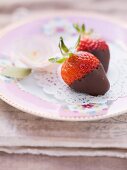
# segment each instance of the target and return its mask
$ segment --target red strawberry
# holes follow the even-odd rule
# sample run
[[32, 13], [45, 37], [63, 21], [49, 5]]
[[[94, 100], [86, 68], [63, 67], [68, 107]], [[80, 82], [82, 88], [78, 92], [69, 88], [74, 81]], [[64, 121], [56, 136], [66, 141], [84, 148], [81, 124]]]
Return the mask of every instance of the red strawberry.
[[92, 54], [88, 52], [79, 51], [79, 52], [72, 53], [65, 45], [62, 38], [60, 40], [60, 44], [59, 44], [62, 54], [64, 55], [63, 58], [52, 58], [48, 60], [50, 61], [60, 63], [64, 62], [63, 63], [61, 70], [61, 74], [62, 78], [66, 84], [70, 86], [73, 89], [79, 92], [81, 92], [89, 94], [94, 96], [101, 95], [105, 94], [108, 90], [110, 85], [102, 65], [98, 59]]
[[110, 57], [110, 53], [109, 48], [107, 44], [104, 40], [100, 39], [94, 39], [89, 36], [92, 32], [93, 31], [87, 32], [86, 32], [84, 23], [81, 27], [81, 28], [76, 24], [74, 24], [75, 29], [80, 33], [81, 37], [81, 39], [77, 47], [77, 51], [86, 51], [91, 53], [97, 57], [99, 59], [103, 66], [105, 70], [106, 73], [108, 70], [109, 63]]
[[98, 68], [98, 67], [100, 63], [98, 59], [94, 56], [91, 54], [87, 52], [78, 52], [74, 54], [71, 57], [67, 58], [65, 62], [63, 63], [61, 71], [61, 75], [63, 79], [66, 83], [66, 84], [70, 85], [76, 80], [80, 79], [84, 76], [85, 76], [89, 73], [93, 71], [94, 69]]

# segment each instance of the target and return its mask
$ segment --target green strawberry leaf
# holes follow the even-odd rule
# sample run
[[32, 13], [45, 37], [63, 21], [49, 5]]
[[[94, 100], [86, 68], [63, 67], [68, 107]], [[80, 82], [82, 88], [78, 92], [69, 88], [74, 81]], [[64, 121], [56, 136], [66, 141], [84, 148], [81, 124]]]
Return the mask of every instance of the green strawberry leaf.
[[64, 62], [67, 58], [64, 57], [59, 59], [58, 58], [57, 63], [59, 63], [60, 64]]
[[66, 59], [72, 56], [73, 54], [71, 50], [72, 49], [67, 48], [67, 47], [64, 42], [62, 37], [60, 37], [59, 48], [63, 57], [59, 58], [60, 57], [55, 57], [49, 58], [49, 62], [55, 63], [59, 63], [59, 64], [63, 63]]
[[48, 61], [52, 63], [56, 63], [57, 58], [53, 57], [51, 58], [49, 58]]
[[81, 32], [80, 28], [78, 24], [73, 24], [73, 26], [77, 31], [78, 32], [80, 33]]
[[68, 58], [65, 57], [61, 58], [55, 57], [57, 58], [51, 58], [50, 57], [49, 62], [61, 64], [62, 63]]
[[87, 31], [86, 30], [85, 24], [83, 24], [80, 26], [77, 24], [73, 24], [73, 26], [81, 36], [87, 35], [91, 35], [93, 33], [93, 29], [91, 29]]
[[82, 29], [82, 33], [86, 32], [85, 31], [85, 26], [86, 25], [82, 24], [82, 28], [80, 29]]
[[[62, 54], [64, 52], [64, 53], [68, 53], [69, 51], [69, 50], [65, 44], [62, 37], [60, 37], [59, 47], [61, 51]], [[63, 52], [62, 52], [62, 51], [63, 51]]]
[[79, 35], [78, 39], [75, 45], [75, 48], [77, 48], [79, 44], [81, 39], [81, 35]]

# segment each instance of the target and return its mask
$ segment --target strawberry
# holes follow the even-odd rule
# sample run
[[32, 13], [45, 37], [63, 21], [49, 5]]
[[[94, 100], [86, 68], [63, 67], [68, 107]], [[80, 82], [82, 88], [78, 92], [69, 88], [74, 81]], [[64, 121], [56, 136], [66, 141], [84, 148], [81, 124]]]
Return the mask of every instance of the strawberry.
[[80, 79], [85, 76], [89, 73], [93, 71], [94, 69], [98, 68], [98, 67], [100, 63], [98, 59], [90, 53], [86, 52], [78, 52], [74, 54], [68, 58], [67, 59], [63, 64], [62, 67], [61, 71], [61, 75], [63, 79], [66, 83], [66, 84], [70, 85], [76, 80]]
[[85, 26], [84, 24], [80, 27], [76, 24], [74, 24], [74, 27], [80, 35], [81, 37], [80, 41], [77, 47], [77, 51], [86, 51], [91, 53], [97, 57], [99, 59], [103, 66], [105, 70], [106, 73], [108, 70], [109, 63], [110, 57], [110, 53], [109, 48], [106, 42], [102, 39], [97, 39], [90, 37], [90, 34], [94, 31], [90, 30], [89, 32], [86, 32]]
[[64, 43], [62, 38], [60, 38], [60, 42], [59, 45], [61, 52], [63, 56], [62, 58], [50, 58], [49, 60], [50, 62], [63, 63], [62, 65], [61, 72], [61, 76], [65, 83], [70, 87], [76, 91], [86, 93], [94, 96], [101, 95], [105, 94], [108, 90], [110, 85], [109, 86], [109, 82], [107, 78], [103, 67], [99, 60], [92, 54], [88, 52], [82, 51], [72, 52], [68, 49]]

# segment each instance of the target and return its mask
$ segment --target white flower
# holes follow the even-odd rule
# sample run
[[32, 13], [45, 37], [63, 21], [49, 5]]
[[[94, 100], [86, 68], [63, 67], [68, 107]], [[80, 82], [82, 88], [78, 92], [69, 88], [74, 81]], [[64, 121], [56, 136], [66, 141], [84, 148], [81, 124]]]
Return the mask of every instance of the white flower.
[[43, 66], [43, 65], [48, 59], [49, 58], [54, 55], [54, 54], [56, 50], [56, 45], [54, 45], [54, 43], [49, 40], [51, 39], [41, 36], [43, 35], [37, 35], [39, 36], [31, 37], [29, 40], [29, 38], [17, 40], [13, 45], [11, 49], [11, 55], [12, 59], [16, 65], [21, 65], [21, 63], [23, 63], [32, 68], [39, 67]]

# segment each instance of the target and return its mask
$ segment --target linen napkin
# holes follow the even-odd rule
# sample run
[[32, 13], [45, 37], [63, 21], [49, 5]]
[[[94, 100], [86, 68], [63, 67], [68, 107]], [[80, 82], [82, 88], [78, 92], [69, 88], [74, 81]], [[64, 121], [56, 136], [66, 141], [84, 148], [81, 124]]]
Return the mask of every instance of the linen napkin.
[[58, 169], [63, 170], [105, 170], [126, 170], [127, 168], [127, 164], [126, 159], [115, 158], [107, 157], [64, 157], [54, 157], [42, 155], [23, 154], [11, 154], [1, 153], [0, 156], [0, 169], [3, 170], [11, 170], [9, 169], [18, 170], [36, 170], [34, 169], [41, 170], [48, 170], [46, 169], [54, 170]]
[[65, 122], [45, 119], [37, 117], [20, 111], [10, 106], [2, 101], [0, 101], [0, 150], [9, 153], [22, 153], [41, 154], [53, 156], [114, 156], [123, 158], [127, 157], [127, 114], [118, 117], [102, 120], [94, 122]]

